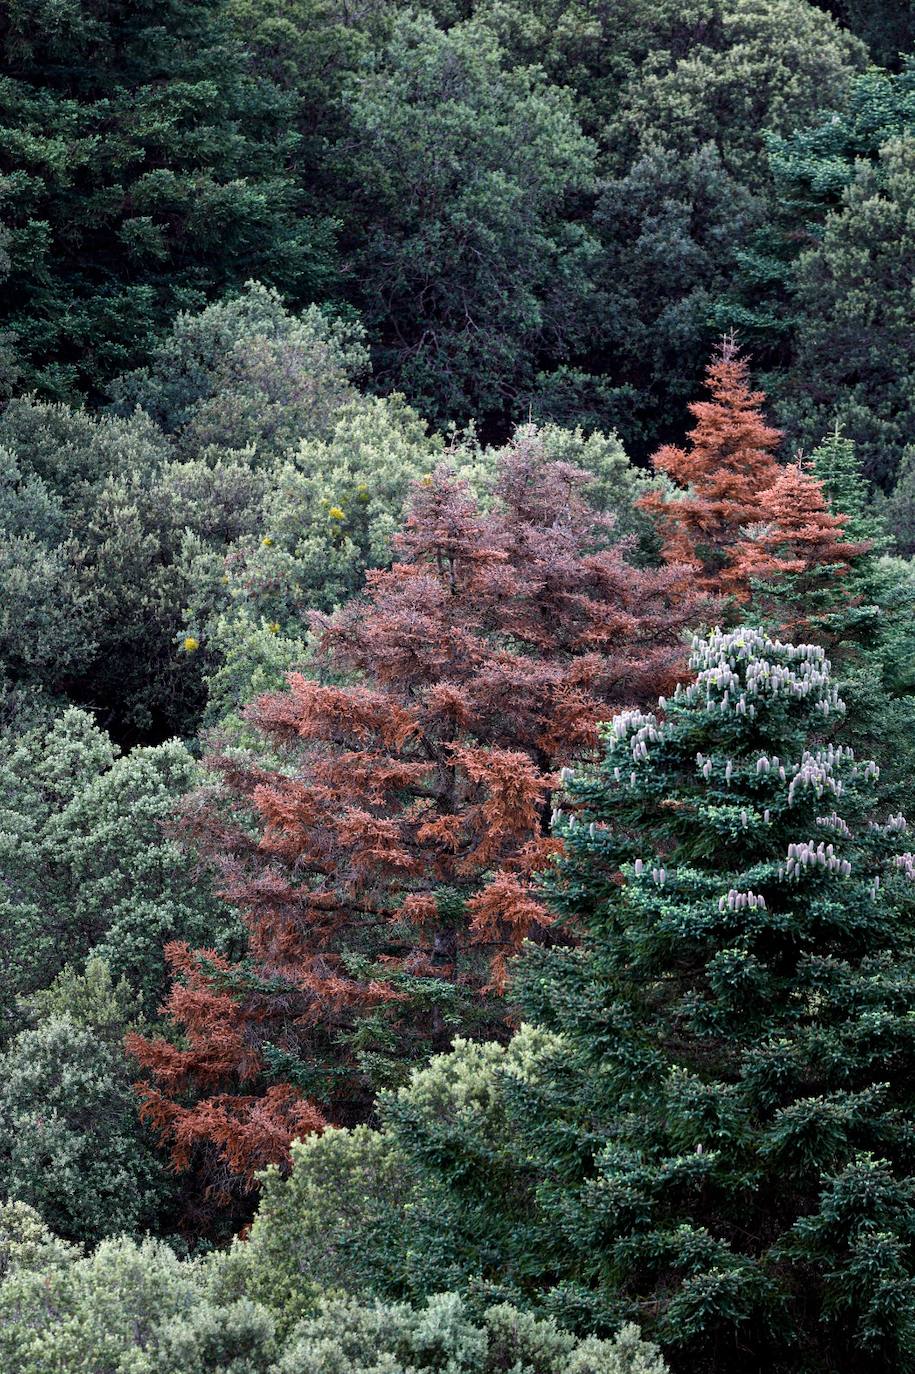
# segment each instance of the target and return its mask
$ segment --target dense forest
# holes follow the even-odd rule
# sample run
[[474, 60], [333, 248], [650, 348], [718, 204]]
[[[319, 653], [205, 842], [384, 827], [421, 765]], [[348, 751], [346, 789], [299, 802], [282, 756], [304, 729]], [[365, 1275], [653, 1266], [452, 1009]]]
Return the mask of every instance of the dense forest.
[[179, 0], [2, 0], [0, 46], [0, 1374], [906, 1374], [915, 1362], [915, 0]]

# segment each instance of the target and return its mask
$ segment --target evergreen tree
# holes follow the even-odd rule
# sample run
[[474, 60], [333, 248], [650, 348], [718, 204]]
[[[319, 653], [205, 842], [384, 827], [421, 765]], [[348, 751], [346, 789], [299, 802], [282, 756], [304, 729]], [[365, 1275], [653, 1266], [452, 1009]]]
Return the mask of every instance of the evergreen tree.
[[97, 394], [111, 377], [142, 360], [178, 309], [198, 307], [217, 292], [257, 275], [301, 302], [330, 279], [330, 225], [310, 218], [309, 196], [288, 172], [296, 141], [289, 131], [293, 102], [270, 81], [247, 70], [244, 50], [229, 29], [223, 0], [66, 0], [4, 5], [0, 25], [4, 74], [0, 82], [0, 209], [5, 226], [3, 303], [0, 326], [12, 339], [10, 370], [19, 372], [19, 386], [62, 398], [84, 389]]
[[844, 516], [846, 536], [854, 540], [868, 540], [872, 554], [885, 552], [893, 543], [873, 504], [869, 485], [863, 477], [855, 443], [844, 434], [838, 422], [834, 428], [810, 454], [811, 470], [821, 484], [833, 513]]
[[[388, 558], [387, 541], [398, 525], [410, 478], [430, 470], [442, 445], [426, 440], [425, 427], [401, 402], [361, 398], [350, 376], [367, 362], [356, 329], [327, 320], [315, 307], [293, 317], [275, 292], [251, 282], [245, 290], [196, 314], [179, 315], [146, 364], [112, 383], [119, 415], [104, 415], [24, 398], [10, 403], [0, 417], [0, 649], [10, 676], [87, 705], [122, 742], [157, 742], [197, 728], [205, 699], [204, 673], [215, 666], [206, 631], [220, 613], [249, 608], [255, 624], [295, 620], [311, 605], [330, 606], [359, 585], [365, 564]], [[328, 513], [342, 498], [350, 510], [344, 533]], [[376, 488], [365, 483], [377, 467]]]
[[[60, 500], [38, 473], [30, 471], [13, 448], [0, 446], [0, 659], [4, 673], [21, 687], [58, 688], [68, 673], [83, 667], [93, 651], [91, 618], [86, 597], [73, 575], [74, 546], [66, 543], [67, 519]], [[6, 436], [0, 432], [0, 445]]]
[[[79, 1369], [129, 1374], [278, 1374], [278, 1353], [271, 1314], [243, 1298], [210, 1296], [207, 1268], [179, 1258], [168, 1244], [148, 1238], [139, 1242], [125, 1237], [105, 1239], [90, 1254], [68, 1253], [57, 1239], [40, 1229], [34, 1212], [23, 1205], [0, 1208], [0, 1256], [8, 1246], [12, 1260], [0, 1292], [0, 1365], [19, 1374], [42, 1374]], [[304, 1374], [303, 1368], [287, 1367], [289, 1374]]]
[[33, 1209], [20, 1202], [0, 1206], [0, 1362], [18, 1374], [84, 1370], [128, 1374], [442, 1374], [641, 1374], [668, 1374], [660, 1352], [630, 1323], [613, 1340], [575, 1339], [551, 1321], [540, 1321], [503, 1303], [477, 1313], [456, 1294], [438, 1292], [415, 1306], [329, 1297], [311, 1304], [306, 1319], [293, 1327], [287, 1310], [271, 1311], [236, 1287], [232, 1257], [226, 1265], [218, 1253], [201, 1262], [180, 1260], [166, 1244], [153, 1241], [109, 1240], [85, 1257], [49, 1232]]
[[103, 1026], [80, 1024], [69, 1015], [54, 1014], [34, 1028], [22, 1031], [0, 1054], [0, 1195], [33, 1205], [47, 1224], [66, 1239], [90, 1242], [125, 1232], [137, 1234], [159, 1226], [175, 1187], [163, 1160], [155, 1151], [152, 1134], [138, 1121], [131, 1086], [131, 1071], [117, 1039], [112, 1043]]
[[715, 144], [728, 168], [739, 168], [746, 184], [767, 178], [762, 153], [766, 132], [786, 132], [808, 125], [820, 110], [837, 106], [854, 75], [867, 61], [863, 44], [805, 0], [635, 0], [618, 0], [611, 5], [565, 0], [431, 0], [427, 7], [443, 25], [470, 16], [493, 30], [515, 65], [540, 65], [554, 83], [574, 91], [577, 112], [587, 134], [600, 145], [603, 168], [620, 176], [644, 151], [663, 147], [684, 157], [705, 144]]
[[895, 67], [911, 49], [915, 40], [915, 3], [911, 0], [901, 0], [888, 4], [883, 0], [813, 0], [822, 8], [831, 13], [852, 32], [856, 34], [867, 43], [875, 61], [885, 66]]
[[[570, 774], [555, 826], [565, 848], [547, 880], [550, 902], [579, 948], [528, 949], [518, 967], [518, 990], [532, 1022], [507, 1049], [461, 1045], [380, 1104], [384, 1132], [374, 1137], [406, 1195], [377, 1236], [360, 1227], [358, 1197], [341, 1219], [363, 1273], [372, 1257], [395, 1256], [392, 1268], [377, 1267], [371, 1285], [402, 1291], [445, 1275], [449, 1284], [545, 1307], [588, 1330], [611, 1330], [635, 1311], [683, 1374], [728, 1374], [751, 1366], [779, 1371], [905, 1371], [915, 1368], [913, 1074], [915, 863], [904, 818], [874, 816], [875, 766], [818, 739], [842, 707], [822, 648], [781, 644], [750, 629], [695, 642], [692, 681], [652, 713], [622, 712], [604, 729], [605, 755], [599, 767]], [[290, 1183], [271, 1182], [265, 1210], [286, 1238], [285, 1270], [315, 1280], [343, 1255], [298, 1254], [282, 1203], [304, 1197], [311, 1152], [302, 1146]], [[325, 1162], [355, 1135], [315, 1143]], [[270, 1236], [257, 1225], [251, 1261]], [[342, 1232], [330, 1223], [321, 1233], [336, 1245]]]
[[888, 491], [911, 448], [915, 395], [911, 379], [915, 364], [915, 346], [911, 324], [911, 263], [915, 248], [915, 137], [911, 125], [905, 134], [882, 145], [876, 164], [860, 163], [838, 209], [827, 217], [820, 243], [803, 254], [798, 263], [795, 281], [799, 321], [790, 377], [782, 390], [779, 411], [784, 423], [806, 444], [814, 442], [838, 420], [859, 449], [866, 477]]
[[[650, 452], [646, 440], [680, 433], [683, 409], [701, 385], [703, 366], [715, 342], [714, 305], [733, 278], [735, 252], [750, 240], [765, 215], [765, 201], [727, 169], [713, 140], [676, 152], [665, 145], [660, 130], [656, 145], [646, 141], [635, 158], [615, 176], [602, 181], [592, 220], [603, 250], [595, 276], [597, 324], [592, 366], [621, 393], [617, 407], [606, 404], [607, 421], [617, 424], [630, 450], [640, 455]], [[545, 381], [539, 403], [543, 409], [556, 401]]]
[[115, 411], [128, 416], [138, 407], [147, 413], [165, 433], [174, 437], [174, 447], [182, 458], [196, 457], [213, 447], [236, 450], [252, 447], [257, 463], [282, 454], [305, 438], [325, 437], [331, 430], [339, 410], [358, 397], [352, 378], [365, 372], [368, 360], [359, 327], [326, 317], [315, 305], [298, 315], [289, 312], [279, 292], [251, 279], [240, 290], [198, 312], [179, 313], [142, 367], [118, 376], [110, 386]]
[[751, 390], [748, 363], [738, 355], [732, 340], [726, 340], [706, 371], [706, 384], [712, 400], [692, 403], [689, 408], [696, 422], [688, 437], [688, 448], [666, 445], [651, 459], [655, 471], [672, 479], [675, 485], [649, 492], [638, 504], [656, 520], [667, 558], [693, 566], [701, 586], [719, 589], [743, 527], [757, 520], [761, 495], [774, 484], [780, 471], [774, 455], [782, 434], [766, 424], [762, 411], [765, 394]]
[[286, 1162], [290, 1138], [330, 1118], [349, 1122], [366, 1113], [373, 1087], [403, 1078], [407, 1064], [450, 1042], [456, 1029], [502, 1035], [504, 962], [531, 931], [542, 937], [549, 918], [531, 889], [530, 876], [551, 850], [548, 820], [556, 767], [593, 754], [597, 722], [625, 702], [651, 699], [683, 669], [682, 630], [711, 605], [687, 589], [682, 568], [633, 568], [612, 533], [612, 520], [591, 510], [584, 499], [591, 474], [547, 458], [536, 430], [525, 430], [502, 456], [488, 515], [447, 468], [418, 483], [393, 569], [369, 574], [367, 593], [330, 618], [315, 616], [322, 681], [290, 674], [289, 690], [260, 699], [246, 714], [263, 739], [261, 756], [217, 755], [210, 760], [223, 785], [189, 813], [189, 833], [220, 874], [220, 889], [242, 911], [251, 935], [251, 964], [233, 969], [204, 951], [170, 950], [178, 977], [167, 1008], [185, 1043], [132, 1042], [153, 1080], [143, 1088], [145, 1108], [186, 1168], [198, 1149], [207, 1169], [250, 1177], [268, 1161]]
[[735, 244], [734, 286], [711, 312], [721, 328], [735, 329], [772, 372], [766, 385], [777, 394], [790, 382], [792, 348], [804, 314], [796, 298], [796, 275], [800, 257], [822, 239], [827, 216], [840, 210], [844, 196], [866, 162], [880, 175], [880, 151], [888, 141], [911, 131], [915, 117], [915, 60], [908, 55], [896, 74], [873, 67], [857, 76], [845, 97], [814, 120], [769, 136], [765, 142], [771, 188], [767, 198], [767, 222], [749, 242]]
[[835, 738], [878, 761], [881, 768], [879, 790], [882, 801], [915, 815], [915, 614], [915, 575], [911, 562], [888, 554], [893, 544], [883, 513], [889, 514], [886, 504], [876, 504], [861, 471], [855, 445], [836, 427], [811, 455], [811, 469], [823, 484], [832, 512], [846, 516], [845, 532], [854, 540], [867, 542], [867, 552], [854, 557], [850, 570], [835, 584], [824, 626], [840, 689], [849, 709]]
[[[552, 882], [553, 902], [586, 933], [587, 967], [576, 958], [535, 961], [526, 981], [540, 1022], [571, 1035], [601, 1081], [600, 1098], [616, 1102], [615, 1116], [567, 1217], [601, 1250], [604, 1282], [625, 1300], [654, 1293], [666, 1341], [689, 1363], [729, 1368], [724, 1341], [749, 1336], [751, 1349], [793, 1362], [799, 1350], [808, 1366], [907, 1368], [915, 1358], [909, 1220], [913, 1156], [904, 1119], [910, 1110], [907, 1025], [915, 989], [911, 927], [913, 866], [902, 816], [878, 824], [873, 814], [874, 765], [856, 763], [847, 750], [814, 743], [841, 705], [822, 649], [779, 645], [749, 630], [696, 644], [696, 681], [664, 706], [665, 718], [618, 717], [608, 731], [606, 760], [598, 774], [571, 781], [571, 817], [561, 825], [568, 853]], [[598, 1286], [576, 1282], [570, 1292], [586, 1307]]]
[[[785, 134], [808, 127], [824, 111], [842, 106], [856, 73], [867, 66], [867, 54], [862, 44], [805, 1], [792, 0], [675, 0], [670, 9], [680, 22], [684, 41], [655, 49], [627, 82], [609, 130], [617, 165], [625, 166], [635, 151], [659, 142], [682, 157], [706, 143], [716, 144], [726, 169], [737, 175], [746, 187], [765, 188], [770, 172], [762, 153], [767, 134]], [[652, 11], [656, 5], [631, 7]]]
[[[735, 1332], [757, 1350], [809, 1351], [808, 1364], [846, 1352], [890, 1363], [913, 1352], [913, 1311], [902, 1274], [913, 1158], [904, 1121], [909, 1110], [907, 1022], [915, 987], [910, 928], [914, 890], [903, 817], [877, 824], [872, 812], [876, 766], [857, 763], [847, 750], [815, 742], [841, 706], [822, 648], [779, 645], [747, 629], [697, 643], [692, 662], [697, 680], [665, 704], [663, 721], [636, 713], [616, 718], [608, 730], [606, 759], [597, 774], [570, 780], [571, 814], [560, 826], [568, 850], [551, 883], [553, 901], [585, 934], [586, 958], [533, 959], [525, 978], [532, 1009], [541, 1023], [571, 1036], [600, 1082], [598, 1101], [616, 1102], [591, 1176], [568, 1202], [570, 1224], [600, 1248], [604, 1283], [624, 1300], [654, 1292], [666, 1341], [699, 1366], [713, 1354], [728, 1369], [722, 1338]], [[585, 1310], [600, 1285], [574, 1283], [571, 1291]], [[831, 1246], [829, 1272], [819, 1272], [824, 1245]], [[878, 1007], [884, 1015], [876, 1040], [873, 1022]], [[896, 1283], [895, 1305], [887, 1303], [887, 1286]]]
[[735, 546], [722, 579], [748, 607], [746, 619], [760, 624], [772, 618], [776, 628], [796, 639], [819, 622], [828, 634], [823, 619], [844, 605], [848, 596], [847, 577], [853, 562], [870, 548], [866, 542], [853, 543], [845, 538], [846, 516], [831, 513], [821, 482], [801, 461], [784, 466], [772, 486], [760, 494], [758, 517]]
[[899, 552], [911, 558], [915, 553], [915, 449], [905, 455], [901, 461], [894, 489], [886, 504], [886, 517], [895, 539]]

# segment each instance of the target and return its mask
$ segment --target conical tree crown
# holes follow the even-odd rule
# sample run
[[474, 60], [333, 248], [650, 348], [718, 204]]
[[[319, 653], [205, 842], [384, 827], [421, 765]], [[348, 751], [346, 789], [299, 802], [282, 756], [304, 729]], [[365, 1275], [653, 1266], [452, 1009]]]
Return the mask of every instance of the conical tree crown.
[[800, 460], [781, 469], [772, 487], [760, 494], [758, 522], [746, 528], [721, 578], [741, 602], [752, 602], [759, 620], [766, 613], [788, 632], [816, 623], [822, 612], [851, 599], [844, 582], [855, 561], [871, 549], [868, 541], [853, 542], [845, 537], [846, 517], [830, 511], [821, 481]]
[[780, 470], [775, 455], [782, 433], [766, 424], [762, 411], [765, 395], [751, 389], [748, 365], [727, 342], [706, 370], [706, 384], [712, 399], [692, 404], [689, 408], [696, 422], [685, 448], [668, 445], [661, 448], [651, 460], [656, 471], [669, 477], [682, 491], [674, 496], [660, 492], [652, 492], [639, 503], [657, 520], [668, 561], [691, 562], [698, 568], [702, 584], [717, 589], [717, 577], [728, 550], [738, 538], [741, 527], [759, 518], [758, 496], [774, 484]]
[[[605, 727], [605, 762], [592, 774], [565, 774], [571, 810], [556, 821], [570, 855], [560, 866], [552, 897], [581, 918], [582, 908], [567, 883], [579, 867], [577, 855], [588, 856], [591, 878], [606, 865], [608, 902], [627, 909], [625, 944], [618, 949], [622, 967], [640, 988], [642, 977], [674, 956], [681, 971], [689, 962], [704, 979], [706, 956], [721, 944], [765, 945], [766, 955], [786, 955], [824, 938], [828, 925], [793, 867], [798, 847], [812, 847], [817, 873], [836, 874], [840, 848], [851, 843], [848, 822], [866, 812], [876, 765], [858, 763], [847, 749], [804, 743], [845, 712], [822, 647], [780, 643], [750, 628], [695, 641], [691, 661], [696, 680], [660, 702], [660, 712], [623, 711]], [[804, 907], [804, 918], [780, 939], [784, 921], [760, 914], [785, 905]], [[706, 884], [717, 914], [686, 920], [684, 909], [704, 900]], [[603, 924], [609, 909], [588, 903], [600, 925], [592, 934], [613, 937], [616, 927]], [[659, 909], [679, 908], [667, 941], [668, 918], [659, 919]], [[645, 945], [635, 944], [641, 923], [632, 917], [643, 910]], [[723, 874], [732, 878], [719, 912]], [[732, 890], [747, 896], [736, 904], [726, 894]], [[627, 881], [620, 887], [615, 874], [622, 869]]]
[[[581, 951], [530, 951], [521, 980], [530, 1019], [565, 1036], [561, 1085], [544, 1086], [524, 1127], [549, 1181], [538, 1188], [549, 1218], [543, 1233], [567, 1275], [556, 1291], [569, 1310], [610, 1323], [626, 1312], [653, 1313], [656, 1334], [677, 1353], [676, 1369], [736, 1371], [749, 1349], [765, 1368], [881, 1369], [914, 1367], [881, 1362], [915, 1352], [915, 1233], [911, 1225], [915, 1146], [908, 1124], [915, 1108], [915, 969], [911, 923], [915, 874], [904, 818], [872, 819], [876, 767], [823, 740], [842, 707], [822, 648], [781, 643], [745, 629], [694, 642], [694, 680], [653, 713], [624, 711], [605, 727], [605, 755], [598, 769], [565, 776], [566, 795], [555, 823], [566, 849], [550, 880], [552, 905], [584, 936]], [[809, 1364], [788, 1361], [809, 1346]]]
[[831, 510], [846, 517], [846, 535], [855, 540], [867, 539], [875, 552], [882, 552], [893, 543], [874, 508], [867, 483], [863, 476], [855, 442], [843, 435], [839, 422], [810, 455], [812, 470], [821, 483]]

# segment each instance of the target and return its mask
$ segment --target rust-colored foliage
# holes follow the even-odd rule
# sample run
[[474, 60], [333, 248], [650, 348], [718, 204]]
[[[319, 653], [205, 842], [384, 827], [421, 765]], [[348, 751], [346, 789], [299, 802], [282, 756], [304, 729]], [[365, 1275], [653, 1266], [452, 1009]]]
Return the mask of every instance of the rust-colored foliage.
[[654, 470], [670, 478], [677, 488], [651, 492], [639, 503], [652, 515], [661, 534], [665, 555], [691, 567], [701, 588], [729, 598], [744, 620], [752, 609], [752, 623], [767, 623], [778, 633], [826, 631], [818, 619], [837, 595], [850, 562], [870, 546], [844, 539], [845, 516], [831, 514], [821, 483], [800, 461], [782, 467], [774, 456], [782, 434], [766, 424], [763, 413], [764, 393], [751, 390], [748, 365], [727, 339], [707, 370], [707, 385], [713, 399], [689, 406], [696, 421], [685, 448], [666, 446], [653, 455]]
[[528, 937], [544, 938], [550, 920], [529, 881], [556, 846], [548, 831], [556, 769], [594, 753], [597, 724], [619, 707], [656, 700], [684, 671], [684, 631], [715, 606], [689, 590], [684, 568], [636, 569], [612, 540], [612, 524], [585, 501], [588, 473], [546, 459], [535, 433], [524, 432], [501, 465], [492, 513], [481, 511], [467, 489], [446, 467], [417, 488], [392, 569], [369, 574], [365, 594], [331, 617], [315, 616], [323, 680], [291, 674], [287, 690], [258, 699], [247, 714], [282, 764], [271, 768], [216, 752], [208, 759], [219, 785], [188, 814], [187, 827], [220, 876], [223, 893], [242, 911], [250, 936], [250, 964], [234, 970], [206, 953], [173, 952], [178, 975], [165, 1012], [185, 1032], [185, 1049], [135, 1037], [130, 1047], [155, 1081], [142, 1087], [145, 1113], [170, 1143], [178, 1168], [203, 1146], [218, 1160], [219, 1184], [271, 1161], [284, 1163], [292, 1134], [364, 1116], [373, 1086], [402, 1074], [404, 1064], [448, 1043], [456, 1029], [491, 1032], [506, 1014], [498, 998], [510, 954]]
[[655, 490], [640, 501], [656, 520], [667, 559], [693, 566], [699, 585], [716, 592], [721, 589], [721, 578], [743, 528], [760, 519], [760, 496], [774, 485], [781, 471], [775, 455], [782, 433], [766, 424], [762, 411], [765, 394], [751, 390], [748, 365], [727, 340], [707, 369], [706, 383], [712, 399], [691, 404], [689, 408], [696, 422], [685, 448], [665, 445], [651, 459], [655, 470], [666, 475], [681, 489], [674, 494]]
[[831, 592], [835, 595], [853, 560], [871, 548], [868, 542], [852, 542], [843, 538], [848, 517], [831, 513], [820, 481], [800, 460], [781, 469], [773, 485], [759, 496], [757, 521], [745, 528], [741, 540], [734, 548], [721, 582], [742, 602], [752, 601], [764, 613], [777, 616], [786, 634], [805, 628]]

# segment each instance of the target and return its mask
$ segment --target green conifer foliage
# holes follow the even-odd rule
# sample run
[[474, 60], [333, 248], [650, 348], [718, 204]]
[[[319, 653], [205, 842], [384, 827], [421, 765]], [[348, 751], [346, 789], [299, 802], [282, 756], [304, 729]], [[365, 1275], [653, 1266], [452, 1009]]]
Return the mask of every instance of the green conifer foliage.
[[348, 82], [345, 95], [350, 127], [333, 151], [346, 201], [340, 207], [342, 251], [350, 264], [351, 298], [370, 332], [376, 381], [384, 391], [395, 387], [430, 420], [439, 424], [476, 418], [485, 431], [504, 435], [509, 417], [519, 418], [516, 399], [532, 385], [538, 370], [548, 371], [570, 357], [585, 337], [593, 270], [599, 250], [580, 212], [572, 223], [567, 208], [585, 206], [594, 185], [594, 148], [576, 121], [570, 92], [547, 83], [538, 69], [510, 68], [490, 30], [483, 25], [460, 24], [445, 34], [423, 13], [398, 16], [389, 39]]
[[[636, 1315], [679, 1374], [735, 1374], [749, 1368], [782, 1371], [901, 1371], [915, 1369], [915, 1148], [912, 1143], [915, 866], [903, 817], [873, 822], [876, 767], [821, 739], [843, 709], [822, 648], [781, 644], [747, 629], [695, 641], [692, 682], [654, 713], [624, 712], [606, 726], [603, 763], [565, 778], [565, 799], [554, 823], [566, 846], [548, 881], [553, 906], [578, 947], [528, 948], [515, 984], [530, 1020], [506, 1049], [459, 1044], [382, 1102], [378, 1157], [404, 1181], [404, 1201], [388, 1208], [384, 1227], [356, 1191], [369, 1157], [347, 1131], [327, 1138], [313, 1154], [301, 1146], [290, 1182], [272, 1179], [249, 1261], [264, 1263], [272, 1231], [288, 1239], [280, 1271], [316, 1282], [349, 1251], [375, 1291], [411, 1292], [438, 1282], [550, 1311], [570, 1326], [608, 1333]], [[332, 1178], [335, 1152], [353, 1158], [338, 1222], [324, 1214], [326, 1245], [297, 1248], [290, 1207], [310, 1235], [307, 1177], [316, 1167]]]
[[892, 542], [871, 500], [869, 486], [863, 476], [854, 441], [845, 436], [838, 421], [809, 457], [813, 473], [821, 483], [832, 512], [846, 516], [845, 534], [848, 539], [869, 541], [872, 553], [885, 552]]
[[741, 1343], [777, 1362], [808, 1349], [808, 1368], [911, 1368], [915, 1353], [911, 1203], [915, 1157], [905, 1117], [912, 1111], [911, 1069], [915, 970], [911, 929], [915, 875], [904, 818], [870, 821], [876, 766], [817, 739], [842, 707], [822, 648], [782, 645], [748, 629], [695, 642], [695, 680], [656, 714], [623, 713], [607, 727], [605, 759], [596, 773], [569, 778], [567, 814], [556, 819], [568, 852], [551, 879], [553, 901], [584, 937], [583, 953], [533, 956], [524, 977], [529, 1009], [545, 1025], [571, 1038], [583, 1095], [572, 1111], [582, 1163], [579, 1179], [560, 1188], [549, 1209], [580, 1261], [565, 1287], [571, 1305], [604, 1321], [613, 1308], [654, 1307], [657, 1333], [687, 1369], [737, 1369]]
[[877, 164], [860, 163], [838, 210], [827, 217], [820, 243], [800, 257], [796, 271], [796, 303], [800, 311], [792, 373], [778, 412], [783, 426], [806, 442], [817, 438], [837, 417], [859, 446], [866, 476], [888, 490], [910, 452], [915, 405], [911, 265], [915, 248], [915, 137], [911, 127], [900, 137], [882, 145]]
[[[883, 186], [891, 169], [881, 151], [889, 141], [907, 136], [915, 125], [915, 57], [907, 56], [896, 74], [873, 66], [856, 77], [843, 99], [826, 102], [818, 119], [797, 122], [788, 130], [765, 136], [770, 184], [767, 224], [748, 242], [734, 243], [736, 269], [732, 291], [711, 312], [720, 330], [735, 329], [758, 363], [777, 370], [764, 381], [774, 399], [790, 393], [795, 382], [792, 356], [798, 331], [804, 329], [809, 303], [797, 301], [799, 259], [822, 242], [829, 217], [842, 215], [844, 202], [865, 172]], [[880, 300], [890, 280], [864, 270], [856, 282], [858, 301], [870, 299], [874, 317], [887, 309]], [[836, 405], [838, 397], [825, 385], [805, 375], [799, 381], [829, 407]], [[820, 437], [814, 430], [804, 433], [808, 443]], [[840, 238], [847, 229], [832, 229]]]
[[256, 275], [301, 301], [329, 277], [331, 227], [313, 217], [309, 194], [289, 175], [298, 140], [291, 131], [294, 103], [270, 79], [248, 70], [244, 49], [231, 32], [222, 0], [14, 0], [0, 9], [0, 213], [5, 227], [0, 275], [6, 276], [0, 319], [3, 382], [61, 397], [83, 390], [98, 392], [109, 378], [142, 360], [172, 316]]
[[909, 561], [889, 555], [893, 540], [882, 517], [889, 504], [875, 501], [862, 474], [857, 448], [837, 424], [810, 455], [812, 473], [821, 481], [832, 513], [846, 517], [846, 537], [869, 544], [867, 551], [852, 560], [845, 574], [833, 584], [831, 596], [822, 598], [819, 616], [809, 614], [816, 608], [810, 600], [805, 638], [817, 637], [829, 650], [835, 679], [848, 710], [833, 738], [879, 763], [881, 771], [877, 790], [880, 804], [915, 815], [915, 585], [915, 569]]
[[896, 484], [887, 504], [887, 519], [893, 531], [899, 551], [911, 557], [915, 552], [915, 449], [911, 450], [901, 462]]

